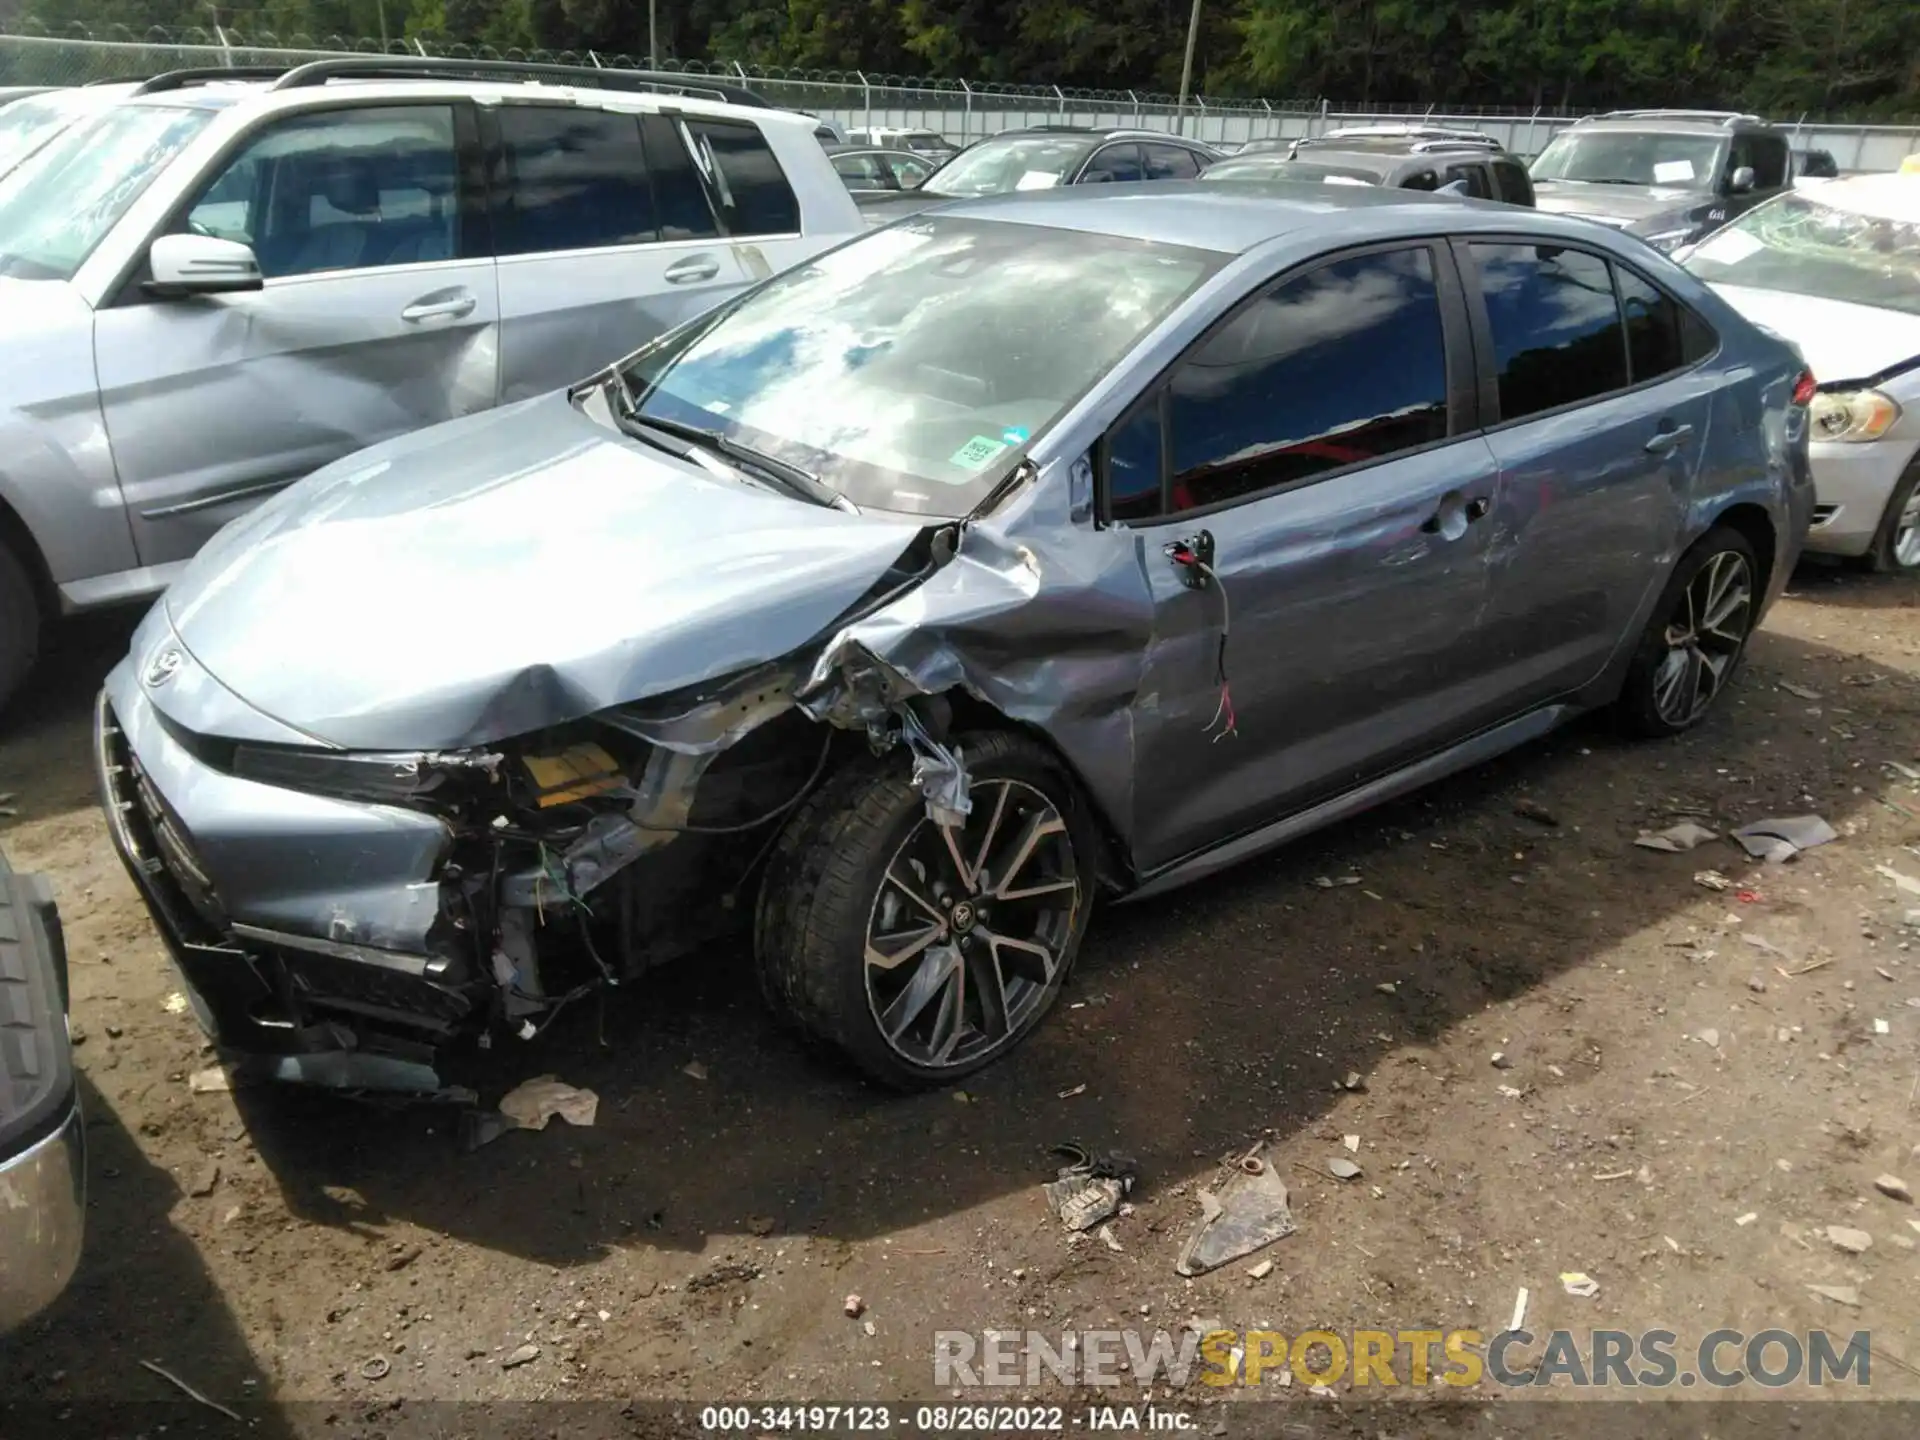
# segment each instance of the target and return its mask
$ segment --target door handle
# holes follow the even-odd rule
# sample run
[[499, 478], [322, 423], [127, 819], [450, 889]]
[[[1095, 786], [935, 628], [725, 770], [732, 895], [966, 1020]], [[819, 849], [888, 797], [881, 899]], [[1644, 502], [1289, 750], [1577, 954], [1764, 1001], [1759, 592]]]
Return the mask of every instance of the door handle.
[[1693, 433], [1693, 426], [1688, 424], [1662, 426], [1645, 444], [1644, 449], [1648, 454], [1663, 455], [1668, 454], [1681, 445], [1689, 440]]
[[415, 324], [434, 319], [449, 318], [464, 318], [476, 308], [477, 300], [471, 295], [460, 295], [442, 299], [422, 299], [407, 306], [400, 313], [400, 318], [405, 322]]
[[718, 262], [708, 255], [696, 255], [677, 262], [666, 269], [665, 278], [668, 283], [677, 284], [693, 283], [710, 280], [717, 276], [719, 269]]

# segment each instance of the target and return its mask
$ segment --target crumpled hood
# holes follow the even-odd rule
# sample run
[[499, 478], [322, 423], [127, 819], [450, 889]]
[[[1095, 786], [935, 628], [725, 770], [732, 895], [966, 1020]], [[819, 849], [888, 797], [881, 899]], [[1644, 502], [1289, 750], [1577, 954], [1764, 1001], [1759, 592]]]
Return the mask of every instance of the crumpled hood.
[[1920, 316], [1796, 293], [1717, 284], [1711, 287], [1746, 318], [1797, 345], [1819, 383], [1867, 379], [1888, 368], [1920, 356]]
[[1669, 214], [1679, 218], [1700, 201], [1700, 197], [1689, 192], [1647, 187], [1590, 184], [1578, 182], [1536, 181], [1536, 205], [1539, 210], [1586, 217], [1641, 229]]
[[603, 427], [554, 394], [392, 440], [323, 469], [222, 531], [167, 593], [165, 602], [178, 639], [221, 684], [263, 712], [320, 740], [351, 749], [424, 749], [483, 744], [736, 671], [803, 646], [882, 577], [920, 532], [915, 522], [824, 509], [779, 493], [706, 474]]

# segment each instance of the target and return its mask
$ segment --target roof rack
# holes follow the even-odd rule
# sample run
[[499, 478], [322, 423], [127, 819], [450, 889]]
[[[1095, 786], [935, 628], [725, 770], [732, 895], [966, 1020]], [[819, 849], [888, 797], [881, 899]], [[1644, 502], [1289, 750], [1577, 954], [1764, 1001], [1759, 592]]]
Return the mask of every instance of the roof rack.
[[1389, 123], [1380, 125], [1339, 127], [1324, 132], [1320, 139], [1344, 139], [1378, 137], [1383, 138], [1406, 138], [1489, 141], [1493, 138], [1481, 131], [1419, 123]]
[[[173, 91], [195, 86], [230, 81], [255, 81], [274, 80], [286, 73], [285, 66], [236, 66], [232, 67], [208, 67], [179, 69], [144, 78], [132, 77], [138, 81], [133, 94], [143, 95]], [[127, 79], [109, 79], [89, 83], [96, 84], [128, 83]]]
[[1574, 123], [1579, 124], [1594, 121], [1651, 119], [1686, 120], [1732, 125], [1738, 123], [1767, 124], [1760, 115], [1742, 112], [1677, 108], [1617, 110], [1580, 118]]
[[701, 74], [632, 70], [523, 62], [432, 57], [360, 56], [325, 59], [274, 72], [273, 91], [321, 86], [335, 79], [514, 79], [619, 91], [676, 94], [759, 108], [775, 108], [751, 89]]

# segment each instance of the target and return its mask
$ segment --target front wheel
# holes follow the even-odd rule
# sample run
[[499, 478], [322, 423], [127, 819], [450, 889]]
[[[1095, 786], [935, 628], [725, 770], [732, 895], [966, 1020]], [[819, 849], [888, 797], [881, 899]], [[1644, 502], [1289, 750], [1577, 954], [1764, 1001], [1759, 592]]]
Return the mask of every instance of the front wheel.
[[901, 752], [850, 766], [822, 788], [790, 822], [769, 865], [756, 916], [756, 950], [763, 991], [774, 1008], [806, 1032], [837, 1047], [870, 1077], [899, 1088], [923, 1088], [953, 1081], [996, 1060], [1036, 1029], [1059, 995], [1085, 931], [1094, 884], [1088, 822], [1073, 786], [1044, 747], [1022, 736], [993, 731], [956, 740], [970, 776], [971, 811], [962, 827], [941, 826], [930, 819]]
[[1920, 464], [1912, 465], [1896, 486], [1888, 504], [1867, 559], [1871, 569], [1883, 573], [1920, 574]]
[[1671, 736], [1691, 729], [1703, 721], [1738, 669], [1757, 617], [1760, 600], [1757, 563], [1752, 546], [1739, 531], [1723, 526], [1712, 529], [1683, 556], [1654, 612], [1630, 666], [1615, 712], [1628, 732], [1645, 737]]
[[0, 539], [0, 711], [4, 710], [9, 699], [34, 664], [38, 649], [41, 623], [37, 593], [32, 577], [4, 539]]

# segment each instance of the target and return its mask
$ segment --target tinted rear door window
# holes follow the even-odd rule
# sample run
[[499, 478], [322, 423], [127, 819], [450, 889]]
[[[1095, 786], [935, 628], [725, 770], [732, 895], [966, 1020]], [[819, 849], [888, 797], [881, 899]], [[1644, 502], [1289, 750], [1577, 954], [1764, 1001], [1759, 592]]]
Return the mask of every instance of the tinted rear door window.
[[1437, 441], [1448, 435], [1448, 393], [1443, 325], [1431, 252], [1423, 247], [1341, 259], [1281, 284], [1249, 305], [1177, 368], [1170, 382], [1173, 477], [1172, 508], [1178, 510], [1218, 503]]
[[668, 117], [652, 114], [641, 116], [641, 132], [659, 221], [660, 239], [667, 241], [712, 238], [720, 233], [708, 196], [679, 126]]
[[1469, 247], [1487, 309], [1495, 355], [1501, 418], [1509, 420], [1601, 396], [1627, 385], [1626, 345], [1607, 262], [1592, 254], [1554, 245], [1475, 243]]
[[1638, 384], [1681, 369], [1699, 357], [1697, 343], [1689, 344], [1688, 312], [1672, 296], [1625, 268], [1616, 268], [1615, 272], [1628, 339], [1632, 382]]
[[653, 241], [659, 236], [636, 115], [576, 108], [501, 106], [497, 112], [507, 181], [507, 198], [501, 214], [497, 244], [501, 256], [627, 245]]
[[696, 155], [718, 200], [728, 233], [735, 235], [796, 234], [800, 229], [800, 206], [777, 160], [758, 128], [750, 123], [690, 120], [687, 126], [696, 147]]

